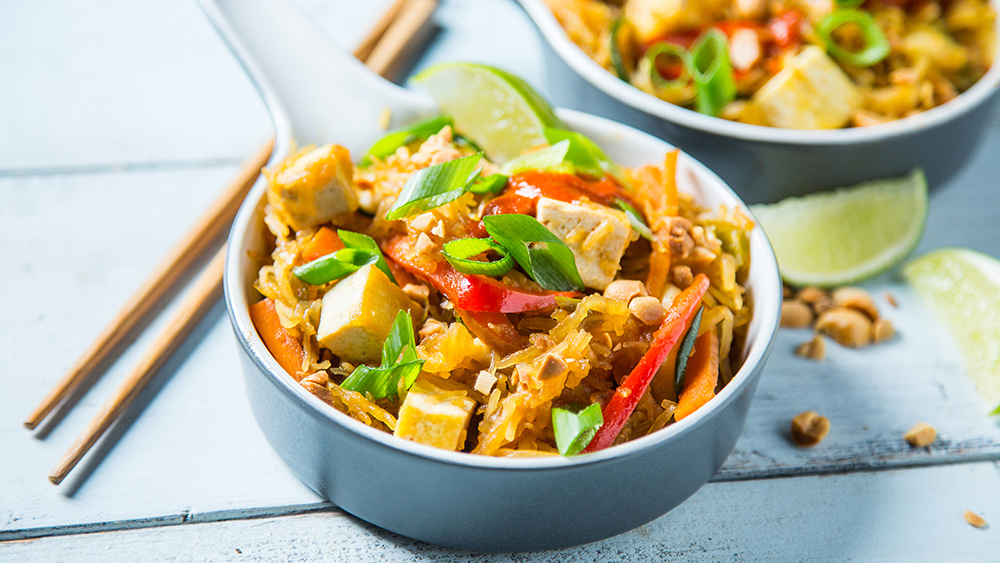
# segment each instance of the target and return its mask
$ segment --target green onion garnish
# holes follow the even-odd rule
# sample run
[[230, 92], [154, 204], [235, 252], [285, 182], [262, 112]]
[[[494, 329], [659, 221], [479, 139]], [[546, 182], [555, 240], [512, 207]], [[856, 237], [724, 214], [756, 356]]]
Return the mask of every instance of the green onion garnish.
[[548, 142], [554, 146], [564, 141], [569, 141], [569, 146], [564, 156], [564, 161], [572, 164], [575, 172], [586, 174], [595, 178], [601, 178], [607, 175], [611, 175], [624, 187], [630, 187], [627, 177], [620, 166], [610, 159], [602, 149], [593, 141], [581, 133], [555, 128], [545, 128], [544, 133]]
[[[689, 54], [682, 46], [664, 41], [653, 44], [644, 54], [642, 66], [643, 72], [648, 72], [651, 83], [658, 89], [666, 91], [675, 91], [685, 87], [691, 82], [692, 78], [686, 63]], [[661, 58], [668, 59], [676, 59], [682, 69], [679, 77], [672, 80], [665, 79], [659, 72], [659, 62]]]
[[362, 393], [370, 393], [375, 400], [397, 394], [401, 378], [406, 389], [412, 385], [420, 371], [424, 361], [417, 358], [412, 320], [407, 311], [399, 311], [383, 347], [381, 366], [375, 369], [361, 364], [341, 383], [341, 387]]
[[573, 253], [561, 240], [533, 217], [519, 214], [502, 214], [483, 217], [483, 222], [487, 231], [496, 242], [508, 251], [529, 276], [546, 289], [560, 291], [583, 290], [584, 286], [576, 265]]
[[615, 72], [620, 79], [627, 82], [629, 81], [629, 74], [625, 66], [620, 44], [620, 31], [625, 21], [624, 16], [621, 16], [612, 23], [610, 30], [610, 55], [612, 66]]
[[486, 177], [480, 177], [476, 179], [470, 189], [471, 192], [477, 194], [498, 193], [504, 189], [508, 180], [508, 176], [501, 174], [493, 174]]
[[302, 281], [311, 285], [321, 285], [348, 275], [369, 264], [375, 264], [394, 284], [396, 281], [382, 253], [374, 239], [364, 234], [341, 230], [336, 231], [345, 248], [317, 259], [293, 269], [293, 274]]
[[728, 53], [728, 39], [718, 28], [711, 28], [702, 34], [686, 58], [687, 70], [694, 80], [696, 91], [696, 110], [702, 113], [717, 116], [724, 106], [736, 98], [736, 84]]
[[382, 160], [395, 153], [398, 148], [416, 141], [424, 141], [431, 136], [437, 133], [446, 126], [453, 126], [453, 120], [450, 116], [441, 115], [417, 122], [405, 127], [391, 131], [375, 143], [368, 151], [363, 160], [359, 163], [359, 167], [364, 168], [369, 167], [375, 157]]
[[302, 281], [311, 285], [321, 285], [346, 276], [369, 264], [377, 263], [379, 257], [368, 251], [344, 248], [293, 269], [293, 274]]
[[844, 8], [856, 8], [862, 5], [865, 0], [835, 0], [835, 4], [839, 7]]
[[[497, 243], [489, 239], [465, 238], [444, 243], [442, 254], [453, 267], [460, 272], [467, 274], [475, 274], [496, 277], [502, 276], [511, 270], [514, 265], [514, 261], [508, 252]], [[491, 250], [503, 257], [495, 261], [478, 261], [468, 259], [475, 256]]]
[[396, 220], [411, 215], [418, 214], [451, 202], [465, 194], [479, 175], [478, 164], [481, 158], [481, 152], [468, 156], [445, 162], [419, 170], [409, 177], [392, 208], [386, 214], [386, 220]]
[[693, 348], [699, 332], [702, 315], [704, 308], [702, 307], [697, 311], [687, 332], [682, 340], [676, 356], [675, 371], [675, 396], [679, 397], [682, 391], [689, 357]]
[[508, 176], [527, 170], [544, 170], [563, 171], [572, 173], [572, 165], [564, 162], [570, 147], [569, 141], [563, 141], [543, 148], [522, 154], [504, 163], [501, 171]]
[[345, 248], [350, 249], [355, 249], [372, 253], [377, 257], [375, 264], [393, 283], [397, 283], [389, 267], [384, 256], [375, 240], [369, 236], [364, 234], [338, 229], [337, 234]]
[[576, 409], [555, 407], [551, 411], [553, 429], [559, 453], [564, 456], [576, 455], [588, 445], [597, 431], [603, 424], [603, 417], [600, 405], [595, 403], [577, 411]]
[[644, 238], [651, 241], [653, 238], [653, 233], [640, 212], [636, 208], [626, 201], [620, 198], [615, 198], [614, 205], [625, 213], [627, 218], [631, 226]]
[[[840, 9], [829, 14], [816, 24], [815, 30], [823, 41], [830, 55], [847, 64], [864, 67], [872, 66], [886, 58], [890, 52], [890, 45], [883, 31], [868, 12], [852, 9]], [[842, 26], [851, 23], [856, 24], [860, 29], [866, 45], [858, 51], [850, 51], [840, 46], [833, 37], [834, 31]]]

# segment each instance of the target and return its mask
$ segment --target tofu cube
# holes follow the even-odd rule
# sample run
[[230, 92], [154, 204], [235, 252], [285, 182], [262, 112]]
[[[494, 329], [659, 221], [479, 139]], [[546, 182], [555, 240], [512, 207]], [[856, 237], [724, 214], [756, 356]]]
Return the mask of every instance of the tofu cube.
[[268, 200], [275, 210], [280, 220], [295, 230], [313, 227], [329, 222], [338, 216], [356, 211], [359, 204], [353, 180], [353, 167], [348, 150], [342, 146], [330, 144], [301, 153], [281, 163], [274, 169], [265, 171], [269, 181]]
[[330, 289], [323, 298], [317, 337], [320, 344], [344, 360], [353, 364], [368, 363], [378, 363], [381, 359], [382, 347], [400, 310], [412, 311], [416, 304], [375, 265], [370, 264], [345, 277]]
[[640, 42], [647, 44], [660, 40], [666, 34], [673, 31], [700, 27], [721, 16], [731, 4], [731, 0], [630, 0], [624, 4], [624, 16], [634, 30]]
[[416, 381], [409, 390], [400, 408], [398, 421], [394, 432], [395, 436], [435, 447], [456, 451], [461, 450], [465, 444], [467, 431], [476, 403], [462, 391], [448, 391], [425, 381]]
[[796, 56], [791, 64], [769, 80], [753, 97], [753, 101], [771, 126], [796, 129], [833, 129], [845, 126], [854, 112], [861, 105], [862, 95], [850, 79], [830, 57], [819, 47], [809, 46]]
[[613, 281], [620, 267], [620, 261], [633, 236], [630, 224], [622, 211], [587, 202], [576, 204], [543, 197], [538, 200], [536, 218], [572, 250], [580, 276], [585, 286], [602, 291]]

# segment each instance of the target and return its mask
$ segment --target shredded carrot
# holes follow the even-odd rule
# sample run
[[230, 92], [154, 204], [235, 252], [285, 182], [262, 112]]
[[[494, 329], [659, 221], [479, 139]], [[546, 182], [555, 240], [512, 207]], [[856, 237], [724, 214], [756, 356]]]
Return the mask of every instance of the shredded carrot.
[[284, 369], [297, 381], [301, 380], [304, 374], [302, 367], [304, 352], [299, 341], [288, 332], [281, 324], [272, 299], [265, 299], [250, 306], [249, 311], [252, 320], [263, 341], [280, 366]]
[[302, 258], [307, 263], [327, 255], [344, 248], [344, 246], [336, 232], [327, 227], [323, 227], [318, 230], [302, 252]]
[[679, 211], [679, 203], [677, 185], [676, 181], [677, 165], [679, 150], [675, 149], [666, 153], [664, 163], [664, 171], [662, 177], [662, 183], [666, 198], [665, 214], [669, 216], [676, 216]]
[[661, 296], [666, 284], [671, 265], [671, 257], [669, 252], [665, 252], [660, 248], [663, 244], [658, 241], [653, 241], [653, 251], [650, 256], [650, 266], [645, 285], [649, 294], [655, 296]]
[[675, 420], [680, 420], [694, 412], [715, 396], [715, 389], [718, 381], [719, 367], [719, 344], [717, 331], [713, 328], [698, 337], [696, 341], [694, 351], [688, 362], [683, 390], [678, 401], [678, 405], [674, 414]]

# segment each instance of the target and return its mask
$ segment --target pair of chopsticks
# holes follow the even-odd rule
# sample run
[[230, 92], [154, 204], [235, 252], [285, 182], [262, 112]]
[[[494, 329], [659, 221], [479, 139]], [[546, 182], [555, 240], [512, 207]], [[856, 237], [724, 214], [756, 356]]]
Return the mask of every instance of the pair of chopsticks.
[[[29, 429], [34, 429], [71, 393], [86, 381], [104, 361], [112, 358], [121, 343], [185, 276], [197, 263], [200, 257], [228, 230], [240, 205], [271, 155], [273, 144], [272, 139], [264, 143], [242, 167], [235, 178], [194, 227], [172, 250], [112, 321], [23, 423]], [[226, 249], [223, 244], [198, 277], [164, 330], [58, 463], [48, 478], [54, 484], [60, 483], [104, 433], [121, 415], [221, 294]], [[357, 47], [354, 54], [375, 72], [385, 76], [403, 59], [407, 46], [430, 19], [439, 0], [395, 0]]]

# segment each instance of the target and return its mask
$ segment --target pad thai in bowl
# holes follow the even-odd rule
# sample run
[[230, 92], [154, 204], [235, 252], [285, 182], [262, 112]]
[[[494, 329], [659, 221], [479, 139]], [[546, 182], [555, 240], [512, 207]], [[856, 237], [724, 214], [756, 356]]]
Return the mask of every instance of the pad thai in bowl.
[[628, 0], [623, 6], [603, 0], [545, 0], [570, 38], [597, 63], [626, 82], [665, 101], [709, 115], [750, 124], [797, 129], [828, 129], [874, 125], [916, 114], [949, 102], [984, 76], [994, 62], [996, 46], [996, 12], [987, 0], [916, 1], [908, 0], [680, 0], [664, 2], [653, 0]]
[[409, 440], [444, 449], [505, 457], [564, 455], [593, 451], [653, 432], [687, 417], [706, 404], [739, 371], [753, 304], [744, 286], [751, 265], [750, 236], [754, 223], [740, 208], [707, 207], [676, 188], [677, 150], [665, 153], [661, 162], [631, 169], [618, 166], [586, 135], [558, 128], [544, 130], [549, 142], [497, 166], [468, 140], [455, 135], [450, 118], [441, 115], [387, 135], [356, 166], [341, 146], [304, 147], [265, 171], [268, 185], [264, 220], [273, 238], [272, 260], [261, 268], [254, 285], [264, 298], [249, 307], [259, 335], [283, 368], [316, 398], [366, 424]]
[[832, 0], [732, 0], [626, 1], [621, 8], [598, 0], [549, 0], [518, 0], [543, 35], [551, 95], [565, 106], [601, 114], [676, 143], [710, 167], [750, 203], [767, 202], [881, 178], [900, 176], [922, 167], [932, 188], [948, 180], [977, 152], [1000, 91], [1000, 67], [996, 66], [997, 0], [909, 1], [872, 0], [862, 3]]
[[[405, 127], [374, 143], [371, 131], [339, 130], [340, 144], [292, 149], [281, 106], [273, 105], [279, 149], [241, 207], [230, 234], [225, 283], [227, 307], [241, 350], [248, 401], [263, 435], [299, 479], [341, 509], [387, 530], [428, 542], [468, 549], [509, 552], [561, 548], [604, 539], [649, 522], [676, 507], [706, 483], [734, 450], [777, 330], [782, 290], [773, 251], [745, 204], [712, 172], [676, 147], [626, 126], [572, 110], [552, 110], [521, 80], [495, 69], [455, 62], [465, 79], [444, 81], [472, 114], [436, 101], [448, 116], [404, 118]], [[481, 90], [490, 77], [500, 79], [545, 119], [531, 128], [534, 140], [499, 157], [496, 145], [470, 125], [476, 118], [504, 138], [522, 117], [497, 104], [496, 90]]]

